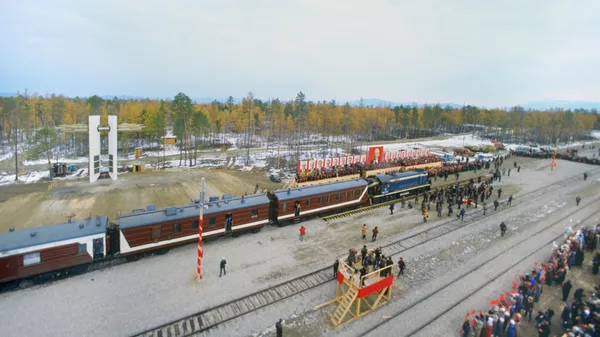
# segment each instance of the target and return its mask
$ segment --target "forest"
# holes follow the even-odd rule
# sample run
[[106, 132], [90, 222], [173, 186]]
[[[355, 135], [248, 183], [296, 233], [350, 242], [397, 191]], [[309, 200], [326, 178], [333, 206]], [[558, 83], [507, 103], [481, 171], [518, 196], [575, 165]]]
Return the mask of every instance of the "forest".
[[126, 132], [119, 135], [119, 151], [124, 154], [131, 153], [136, 145], [159, 149], [161, 137], [171, 131], [179, 140], [180, 159], [186, 165], [195, 162], [197, 149], [227, 146], [226, 135], [232, 135], [238, 138], [237, 146], [241, 148], [263, 146], [285, 146], [287, 151], [301, 152], [304, 146], [337, 146], [349, 151], [365, 142], [427, 137], [449, 133], [476, 132], [480, 136], [507, 142], [533, 142], [541, 144], [551, 144], [589, 138], [591, 129], [600, 129], [600, 116], [597, 111], [577, 110], [560, 110], [540, 111], [526, 110], [519, 106], [503, 109], [484, 109], [469, 105], [458, 108], [437, 105], [372, 107], [361, 104], [355, 106], [334, 101], [312, 101], [301, 91], [294, 100], [284, 101], [277, 99], [262, 101], [251, 92], [238, 103], [231, 96], [224, 102], [214, 101], [208, 104], [197, 104], [184, 93], [179, 93], [171, 99], [108, 99], [97, 96], [73, 98], [58, 94], [42, 94], [25, 90], [10, 97], [0, 97], [0, 140], [4, 152], [19, 148], [29, 158], [47, 158], [49, 165], [53, 154], [59, 153], [63, 156], [87, 156], [87, 133], [65, 132], [64, 126], [86, 124], [89, 115], [100, 115], [104, 125], [109, 114], [118, 115], [119, 123], [139, 124], [144, 127], [138, 132]]

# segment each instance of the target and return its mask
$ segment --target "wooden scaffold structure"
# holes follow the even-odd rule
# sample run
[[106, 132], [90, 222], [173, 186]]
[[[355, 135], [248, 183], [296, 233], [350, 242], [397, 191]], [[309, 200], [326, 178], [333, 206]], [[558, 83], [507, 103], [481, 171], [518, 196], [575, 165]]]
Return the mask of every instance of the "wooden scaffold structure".
[[328, 313], [332, 324], [336, 327], [354, 320], [373, 311], [391, 300], [392, 293], [392, 289], [395, 279], [395, 265], [390, 265], [380, 269], [377, 269], [361, 277], [359, 270], [363, 265], [359, 262], [354, 265], [358, 267], [349, 266], [344, 260], [340, 259], [337, 276], [336, 293], [335, 299], [322, 304], [315, 308], [320, 309], [337, 302], [337, 307], [333, 313]]

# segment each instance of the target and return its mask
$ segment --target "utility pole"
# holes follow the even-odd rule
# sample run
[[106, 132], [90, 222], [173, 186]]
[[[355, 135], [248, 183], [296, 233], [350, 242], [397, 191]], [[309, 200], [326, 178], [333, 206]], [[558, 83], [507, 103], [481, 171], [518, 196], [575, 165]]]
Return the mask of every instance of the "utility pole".
[[203, 211], [204, 207], [205, 189], [205, 178], [202, 178], [202, 191], [200, 194], [200, 211], [199, 215], [198, 234], [199, 235], [198, 240], [197, 268], [197, 274], [196, 279], [199, 280], [202, 278], [201, 271], [201, 263], [203, 256], [202, 242], [203, 228]]

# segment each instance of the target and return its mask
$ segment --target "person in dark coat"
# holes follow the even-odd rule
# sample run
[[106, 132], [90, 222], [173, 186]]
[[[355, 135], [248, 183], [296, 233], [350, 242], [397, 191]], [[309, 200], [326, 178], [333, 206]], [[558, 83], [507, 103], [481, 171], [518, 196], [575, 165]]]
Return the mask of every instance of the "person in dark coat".
[[566, 280], [568, 281], [563, 282], [561, 286], [562, 286], [562, 297], [563, 301], [567, 301], [570, 292], [572, 287], [571, 281], [570, 280]]
[[336, 279], [337, 277], [339, 266], [339, 260], [335, 260], [335, 261], [333, 265], [334, 274], [333, 278]]
[[222, 259], [220, 263], [220, 273], [219, 277], [221, 277], [223, 274], [226, 275], [226, 263], [225, 257], [222, 257]]
[[471, 329], [471, 325], [468, 317], [466, 317], [461, 329], [461, 336], [464, 337], [469, 337]]
[[542, 321], [538, 328], [538, 337], [548, 337], [550, 334], [550, 328], [547, 321]]
[[575, 301], [578, 302], [582, 302], [582, 299], [584, 291], [582, 288], [578, 288], [575, 292], [574, 295]]
[[598, 273], [600, 266], [600, 253], [596, 253], [593, 259], [593, 273], [594, 275], [598, 274]]
[[403, 275], [404, 274], [405, 266], [406, 268], [405, 262], [404, 262], [402, 257], [400, 257], [398, 263], [398, 271], [399, 269], [397, 276]]
[[494, 203], [494, 210], [496, 211], [500, 204], [498, 200], [495, 200]]
[[390, 210], [390, 214], [393, 215], [394, 213], [394, 204], [391, 204], [389, 208]]
[[276, 336], [278, 337], [282, 337], [283, 335], [282, 319], [280, 319], [276, 324]]
[[356, 250], [352, 248], [352, 249], [349, 250], [349, 254], [347, 260], [349, 266], [351, 267], [356, 261]]
[[505, 236], [504, 235], [507, 229], [507, 227], [503, 221], [500, 225], [501, 232], [501, 236]]

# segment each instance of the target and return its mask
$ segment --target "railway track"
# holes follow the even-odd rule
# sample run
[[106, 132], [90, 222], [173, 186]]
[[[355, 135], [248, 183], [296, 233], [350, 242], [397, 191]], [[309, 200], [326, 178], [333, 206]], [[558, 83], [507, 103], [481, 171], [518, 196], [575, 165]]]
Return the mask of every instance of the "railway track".
[[[521, 239], [516, 243], [507, 248], [503, 249], [501, 252], [482, 262], [448, 282], [436, 290], [422, 297], [414, 303], [388, 316], [386, 321], [378, 323], [377, 325], [364, 332], [363, 337], [374, 332], [374, 335], [381, 335], [384, 331], [377, 331], [394, 319], [432, 298], [441, 292], [446, 291], [452, 286], [456, 284], [460, 284], [460, 280], [480, 271], [481, 268], [491, 263], [496, 259], [516, 247], [531, 239], [533, 236], [537, 236], [559, 224], [563, 224], [565, 220], [584, 209], [591, 206], [598, 207], [598, 198], [580, 207], [547, 226], [546, 226], [539, 231]], [[433, 318], [421, 323], [415, 328], [402, 334], [405, 336], [412, 336], [440, 318], [440, 317], [453, 309], [486, 286], [492, 281], [513, 269], [532, 255], [547, 247], [549, 245], [563, 237], [563, 232], [550, 240], [542, 244], [536, 249], [529, 254], [518, 260], [508, 267], [500, 270], [492, 275], [486, 278], [488, 280], [483, 282], [481, 286], [473, 289], [469, 289], [468, 295], [461, 297], [450, 306], [440, 313], [435, 313]], [[599, 215], [600, 211], [596, 210], [595, 212], [581, 220], [580, 224]], [[577, 224], [574, 228], [581, 226]]]
[[[182, 318], [139, 333], [133, 336], [155, 337], [178, 336], [189, 336], [207, 331], [227, 322], [319, 286], [333, 280], [331, 266], [320, 269], [265, 289]], [[463, 222], [452, 218], [428, 229], [383, 246], [386, 256], [396, 255], [407, 250], [423, 244], [476, 222], [484, 217], [481, 211], [470, 212]], [[583, 178], [577, 174], [558, 183], [548, 185], [518, 196], [519, 199], [533, 200], [569, 185]], [[511, 208], [503, 207], [492, 214], [501, 213]], [[600, 168], [588, 172], [590, 176], [600, 172]], [[521, 204], [515, 207], [525, 205]]]

